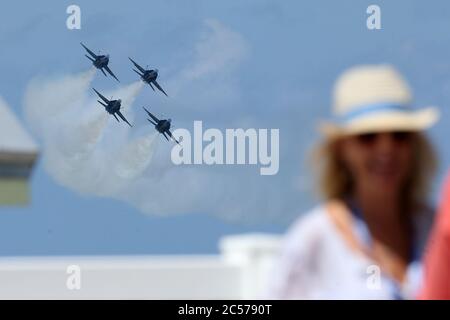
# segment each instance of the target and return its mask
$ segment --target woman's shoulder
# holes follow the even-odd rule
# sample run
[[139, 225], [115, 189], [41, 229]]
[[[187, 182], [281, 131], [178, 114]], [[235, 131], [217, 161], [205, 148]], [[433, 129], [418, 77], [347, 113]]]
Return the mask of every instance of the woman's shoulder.
[[299, 216], [291, 225], [288, 232], [292, 232], [299, 229], [303, 229], [307, 226], [314, 225], [321, 225], [327, 222], [328, 219], [327, 214], [327, 209], [325, 204], [321, 204], [299, 215]]
[[331, 225], [329, 216], [325, 205], [320, 205], [302, 214], [292, 223], [284, 237], [285, 246], [292, 247], [303, 245], [307, 245], [312, 242], [317, 241], [329, 234], [328, 229], [329, 231]]

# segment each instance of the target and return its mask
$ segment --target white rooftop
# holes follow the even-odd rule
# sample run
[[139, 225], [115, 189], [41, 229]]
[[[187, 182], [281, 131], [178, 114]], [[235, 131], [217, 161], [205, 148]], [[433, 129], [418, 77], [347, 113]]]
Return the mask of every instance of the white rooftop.
[[23, 127], [12, 111], [10, 109], [5, 101], [0, 97], [0, 153], [6, 152], [11, 153], [37, 153], [38, 148], [36, 144], [28, 133]]

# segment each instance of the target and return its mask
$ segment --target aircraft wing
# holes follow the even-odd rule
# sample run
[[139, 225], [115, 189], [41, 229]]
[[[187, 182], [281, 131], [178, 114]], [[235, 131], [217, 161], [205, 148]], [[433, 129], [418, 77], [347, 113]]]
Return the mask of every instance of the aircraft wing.
[[120, 118], [124, 121], [131, 127], [133, 126], [131, 125], [120, 111], [115, 112], [118, 114]]
[[132, 69], [133, 71], [137, 73], [140, 77], [143, 77], [143, 74], [139, 73], [136, 69]]
[[104, 69], [113, 77], [119, 82], [120, 82], [119, 80], [110, 69], [108, 66], [105, 66]]
[[97, 94], [104, 102], [108, 104], [109, 102], [110, 101], [101, 94], [94, 88], [93, 89]]
[[89, 49], [82, 43], [80, 41], [80, 43], [91, 56], [96, 59], [97, 57], [97, 55]]
[[169, 136], [178, 144], [180, 144], [173, 136], [171, 132], [169, 131], [171, 130], [168, 130], [166, 131]]
[[144, 107], [143, 107], [146, 112], [154, 121], [158, 123], [159, 121], [159, 119], [157, 118], [152, 114]]
[[133, 60], [130, 58], [128, 59], [134, 64], [137, 69], [143, 73], [145, 73], [146, 70], [139, 65]]
[[159, 90], [167, 96], [168, 96], [166, 93], [158, 83], [155, 79], [153, 82], [153, 83]]

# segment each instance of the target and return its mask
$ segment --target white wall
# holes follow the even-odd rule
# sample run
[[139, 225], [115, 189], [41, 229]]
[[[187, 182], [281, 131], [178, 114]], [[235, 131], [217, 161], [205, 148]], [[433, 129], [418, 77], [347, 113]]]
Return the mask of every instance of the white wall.
[[[263, 286], [280, 241], [278, 236], [262, 235], [228, 236], [220, 241], [221, 254], [216, 256], [143, 256], [67, 257], [36, 257], [0, 258], [0, 299], [245, 299], [258, 298], [258, 294]], [[79, 270], [69, 272], [72, 265], [78, 266]], [[72, 289], [77, 283], [79, 278], [80, 289]]]

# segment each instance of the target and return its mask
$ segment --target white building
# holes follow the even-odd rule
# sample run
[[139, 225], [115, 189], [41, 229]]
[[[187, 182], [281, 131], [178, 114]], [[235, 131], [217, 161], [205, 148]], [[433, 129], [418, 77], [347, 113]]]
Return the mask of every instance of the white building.
[[107, 256], [79, 257], [75, 256], [59, 257], [40, 257], [0, 258], [0, 299], [255, 299], [260, 298], [266, 284], [266, 281], [279, 245], [279, 236], [253, 234], [227, 237], [220, 242], [220, 255], [204, 256]]
[[4, 101], [0, 97], [0, 204], [5, 205], [23, 205], [28, 203], [29, 199], [29, 195], [28, 180], [37, 157], [38, 153], [37, 147], [33, 140], [25, 130]]

